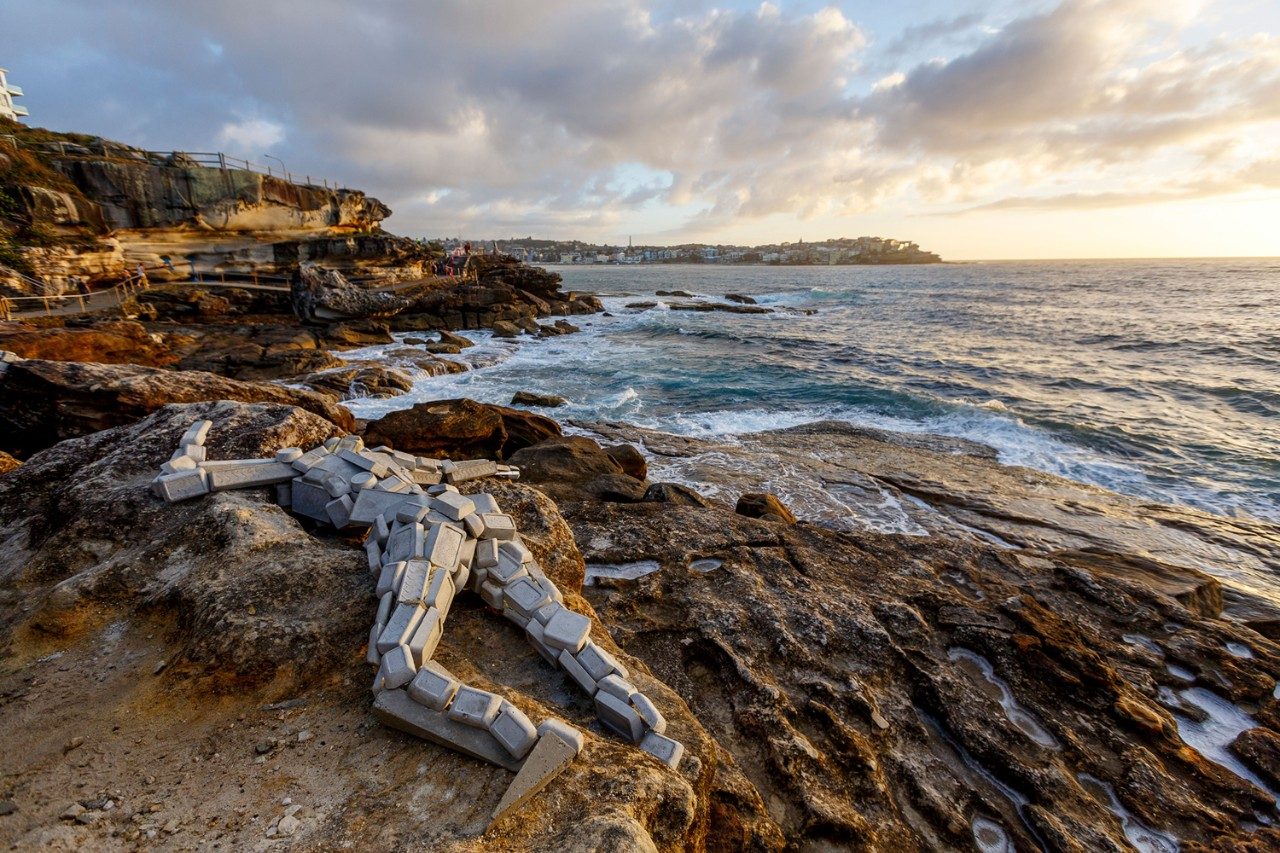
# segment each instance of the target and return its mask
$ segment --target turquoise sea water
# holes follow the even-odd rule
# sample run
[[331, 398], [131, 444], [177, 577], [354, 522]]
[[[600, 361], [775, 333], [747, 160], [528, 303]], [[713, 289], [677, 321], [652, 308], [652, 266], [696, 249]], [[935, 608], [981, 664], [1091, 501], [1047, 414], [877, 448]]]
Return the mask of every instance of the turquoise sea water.
[[[584, 333], [546, 340], [503, 341], [473, 332], [478, 345], [463, 356], [477, 368], [463, 375], [421, 379], [406, 398], [355, 401], [356, 414], [367, 418], [423, 400], [462, 396], [505, 404], [518, 389], [560, 394], [572, 402], [553, 416], [619, 420], [688, 435], [725, 435], [828, 419], [899, 430], [967, 437], [996, 447], [1004, 463], [1026, 465], [1125, 493], [1220, 512], [1280, 520], [1280, 259], [1253, 260], [976, 263], [894, 267], [718, 267], [714, 266], [558, 267], [568, 288], [599, 293], [614, 317], [574, 318]], [[777, 311], [764, 315], [672, 311], [653, 292], [676, 288], [720, 301], [725, 293], [747, 294]], [[659, 299], [657, 308], [627, 309], [627, 303]]]

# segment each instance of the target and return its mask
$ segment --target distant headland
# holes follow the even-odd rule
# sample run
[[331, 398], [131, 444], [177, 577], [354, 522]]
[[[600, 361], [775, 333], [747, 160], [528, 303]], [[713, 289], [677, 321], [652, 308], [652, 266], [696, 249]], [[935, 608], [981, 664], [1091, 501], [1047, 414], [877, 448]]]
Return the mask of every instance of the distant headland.
[[528, 237], [496, 242], [498, 250], [532, 263], [589, 264], [633, 264], [678, 263], [764, 265], [854, 265], [942, 263], [941, 257], [935, 253], [923, 250], [914, 242], [878, 237], [863, 236], [856, 238], [836, 238], [814, 243], [802, 241], [751, 246], [692, 243], [668, 246], [640, 245], [617, 246], [572, 240], [560, 241]]

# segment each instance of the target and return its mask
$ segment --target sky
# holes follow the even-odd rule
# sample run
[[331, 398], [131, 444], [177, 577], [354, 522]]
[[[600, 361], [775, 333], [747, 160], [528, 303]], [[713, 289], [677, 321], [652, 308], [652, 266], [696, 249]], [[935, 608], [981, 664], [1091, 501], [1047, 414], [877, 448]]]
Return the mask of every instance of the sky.
[[917, 2], [755, 3], [646, 0], [251, 0], [0, 0], [0, 64], [23, 89], [31, 125], [97, 134], [155, 150], [218, 151], [365, 189], [395, 210], [385, 227], [407, 236], [538, 237], [644, 244], [695, 242], [750, 244], [872, 235], [914, 240], [949, 259], [1112, 257], [1280, 256], [1280, 2], [1276, 0], [921, 0]]

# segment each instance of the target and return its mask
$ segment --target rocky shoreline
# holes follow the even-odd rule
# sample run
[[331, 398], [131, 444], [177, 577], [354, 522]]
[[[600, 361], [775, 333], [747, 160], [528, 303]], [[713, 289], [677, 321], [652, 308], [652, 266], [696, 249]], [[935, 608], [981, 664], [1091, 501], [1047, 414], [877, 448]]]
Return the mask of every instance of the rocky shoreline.
[[[981, 444], [823, 423], [717, 441], [692, 440], [616, 423], [560, 422], [522, 407], [555, 403], [534, 393], [504, 407], [464, 399], [421, 402], [367, 422], [353, 417], [344, 398], [407, 392], [416, 375], [456, 372], [469, 328], [528, 338], [573, 333], [572, 316], [601, 309], [593, 297], [562, 293], [558, 275], [490, 257], [473, 280], [425, 282], [385, 317], [297, 319], [289, 291], [157, 286], [110, 316], [0, 322], [0, 707], [0, 841], [21, 848], [367, 848], [619, 850], [943, 849], [1088, 851], [1265, 850], [1280, 846], [1276, 801], [1280, 787], [1280, 615], [1274, 607], [1280, 528], [1140, 501], [1026, 469], [1002, 466]], [[545, 790], [490, 828], [511, 773], [379, 725], [369, 709], [368, 617], [378, 604], [362, 531], [334, 530], [283, 510], [269, 486], [166, 505], [149, 486], [193, 422], [209, 420], [208, 460], [261, 458], [347, 436], [422, 457], [491, 460], [520, 469], [520, 482], [477, 481], [513, 521], [543, 572], [659, 711], [686, 754], [674, 769], [600, 726], [594, 705], [477, 596], [459, 593], [435, 658], [456, 677], [536, 720], [558, 717], [585, 734], [580, 757]], [[371, 344], [394, 346], [383, 359], [346, 361], [335, 354]]]

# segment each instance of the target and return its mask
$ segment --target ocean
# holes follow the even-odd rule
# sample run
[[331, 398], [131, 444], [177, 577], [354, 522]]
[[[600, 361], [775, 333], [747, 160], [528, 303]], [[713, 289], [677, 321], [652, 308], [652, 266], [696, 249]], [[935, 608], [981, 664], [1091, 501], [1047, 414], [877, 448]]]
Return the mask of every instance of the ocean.
[[[1280, 521], [1280, 259], [994, 262], [892, 267], [612, 266], [557, 267], [567, 288], [600, 294], [610, 315], [570, 318], [583, 332], [549, 339], [498, 340], [486, 332], [466, 332], [478, 344], [459, 357], [475, 368], [465, 374], [419, 378], [407, 396], [351, 401], [356, 416], [368, 418], [424, 400], [464, 396], [505, 405], [517, 389], [562, 395], [570, 403], [545, 413], [556, 418], [621, 421], [683, 435], [720, 437], [829, 419], [898, 431], [968, 438], [996, 448], [1002, 463], [1026, 466], [1145, 499], [1194, 507], [1217, 514]], [[728, 293], [747, 295], [774, 312], [763, 315], [670, 310], [677, 297], [655, 297], [656, 290], [683, 290], [720, 303]], [[388, 346], [345, 353], [346, 358], [379, 358]], [[658, 302], [652, 309], [627, 308], [634, 302]]]

